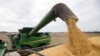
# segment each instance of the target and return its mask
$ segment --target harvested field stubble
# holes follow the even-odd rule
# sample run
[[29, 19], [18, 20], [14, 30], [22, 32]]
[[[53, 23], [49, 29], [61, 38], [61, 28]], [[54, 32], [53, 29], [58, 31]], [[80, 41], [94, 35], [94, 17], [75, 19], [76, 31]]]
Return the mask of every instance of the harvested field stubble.
[[[49, 48], [45, 50], [38, 52], [46, 56], [100, 56], [100, 40], [99, 42], [100, 38], [100, 37], [96, 38], [95, 37], [91, 38], [88, 39], [88, 38], [85, 34], [80, 31], [76, 25], [76, 20], [74, 19], [69, 19], [65, 20], [66, 24], [68, 27], [69, 42], [55, 47]], [[35, 54], [31, 54], [33, 55], [29, 55], [32, 56], [39, 56]]]

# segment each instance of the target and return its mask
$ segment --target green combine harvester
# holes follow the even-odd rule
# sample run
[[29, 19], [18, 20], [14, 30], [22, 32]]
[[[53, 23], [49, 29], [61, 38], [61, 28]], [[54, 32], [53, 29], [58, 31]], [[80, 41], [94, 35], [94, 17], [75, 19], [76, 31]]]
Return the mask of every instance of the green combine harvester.
[[14, 49], [21, 49], [34, 48], [43, 46], [48, 45], [49, 45], [51, 39], [51, 35], [50, 37], [49, 33], [41, 32], [37, 32], [34, 34], [29, 35], [30, 31], [34, 28], [23, 27], [25, 28], [19, 30], [20, 33], [18, 34], [13, 35], [13, 37], [11, 37], [12, 43], [13, 50]]
[[[73, 12], [64, 4], [63, 3], [59, 3], [55, 5], [47, 14], [43, 19], [37, 26], [33, 28], [29, 28], [25, 27], [24, 28], [19, 30], [20, 33], [18, 34], [13, 35], [13, 37], [10, 37], [11, 39], [13, 49], [22, 49], [33, 48], [40, 47], [46, 45], [48, 45], [50, 43], [51, 39], [50, 35], [48, 34], [50, 33], [42, 33], [44, 32], [40, 33], [38, 31], [49, 23], [54, 20], [58, 17], [62, 19], [63, 20], [65, 20], [70, 18], [74, 19], [73, 18], [75, 19], [75, 17], [77, 21], [77, 18]], [[6, 51], [5, 50], [5, 49], [4, 47], [3, 51], [2, 51], [2, 48], [1, 51], [2, 52]]]

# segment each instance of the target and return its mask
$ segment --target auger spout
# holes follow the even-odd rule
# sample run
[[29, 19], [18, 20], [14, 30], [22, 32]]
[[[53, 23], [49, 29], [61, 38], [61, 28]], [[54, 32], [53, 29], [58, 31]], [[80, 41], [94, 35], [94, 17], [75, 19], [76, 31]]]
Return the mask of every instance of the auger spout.
[[43, 19], [35, 28], [30, 31], [29, 36], [30, 36], [36, 33], [43, 27], [52, 21], [56, 19], [55, 18], [59, 17], [60, 18], [64, 21], [65, 20], [71, 18], [78, 20], [77, 19], [77, 18], [75, 14], [64, 4], [63, 3], [59, 3], [55, 5], [47, 14]]

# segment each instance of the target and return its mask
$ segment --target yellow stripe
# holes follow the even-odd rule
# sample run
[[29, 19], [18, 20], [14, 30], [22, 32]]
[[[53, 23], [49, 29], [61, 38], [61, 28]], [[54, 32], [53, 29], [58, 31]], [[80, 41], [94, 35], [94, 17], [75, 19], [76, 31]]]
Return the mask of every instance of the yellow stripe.
[[[35, 42], [43, 41], [44, 40], [48, 40], [46, 39], [41, 39], [43, 40], [39, 40], [26, 43], [26, 42], [23, 44], [29, 44]], [[52, 38], [47, 38], [50, 39]]]

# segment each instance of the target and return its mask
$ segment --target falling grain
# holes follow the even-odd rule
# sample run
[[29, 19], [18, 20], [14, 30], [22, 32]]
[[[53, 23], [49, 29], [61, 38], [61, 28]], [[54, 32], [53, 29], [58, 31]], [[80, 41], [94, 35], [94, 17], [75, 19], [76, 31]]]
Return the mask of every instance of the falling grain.
[[65, 20], [66, 24], [67, 24], [69, 33], [68, 32], [69, 36], [69, 43], [70, 47], [73, 47], [70, 49], [74, 49], [72, 50], [73, 54], [75, 54], [77, 56], [83, 56], [90, 52], [92, 49], [92, 47], [90, 41], [89, 41], [87, 36], [79, 30], [79, 29], [76, 25], [76, 20], [72, 18], [72, 19]]

